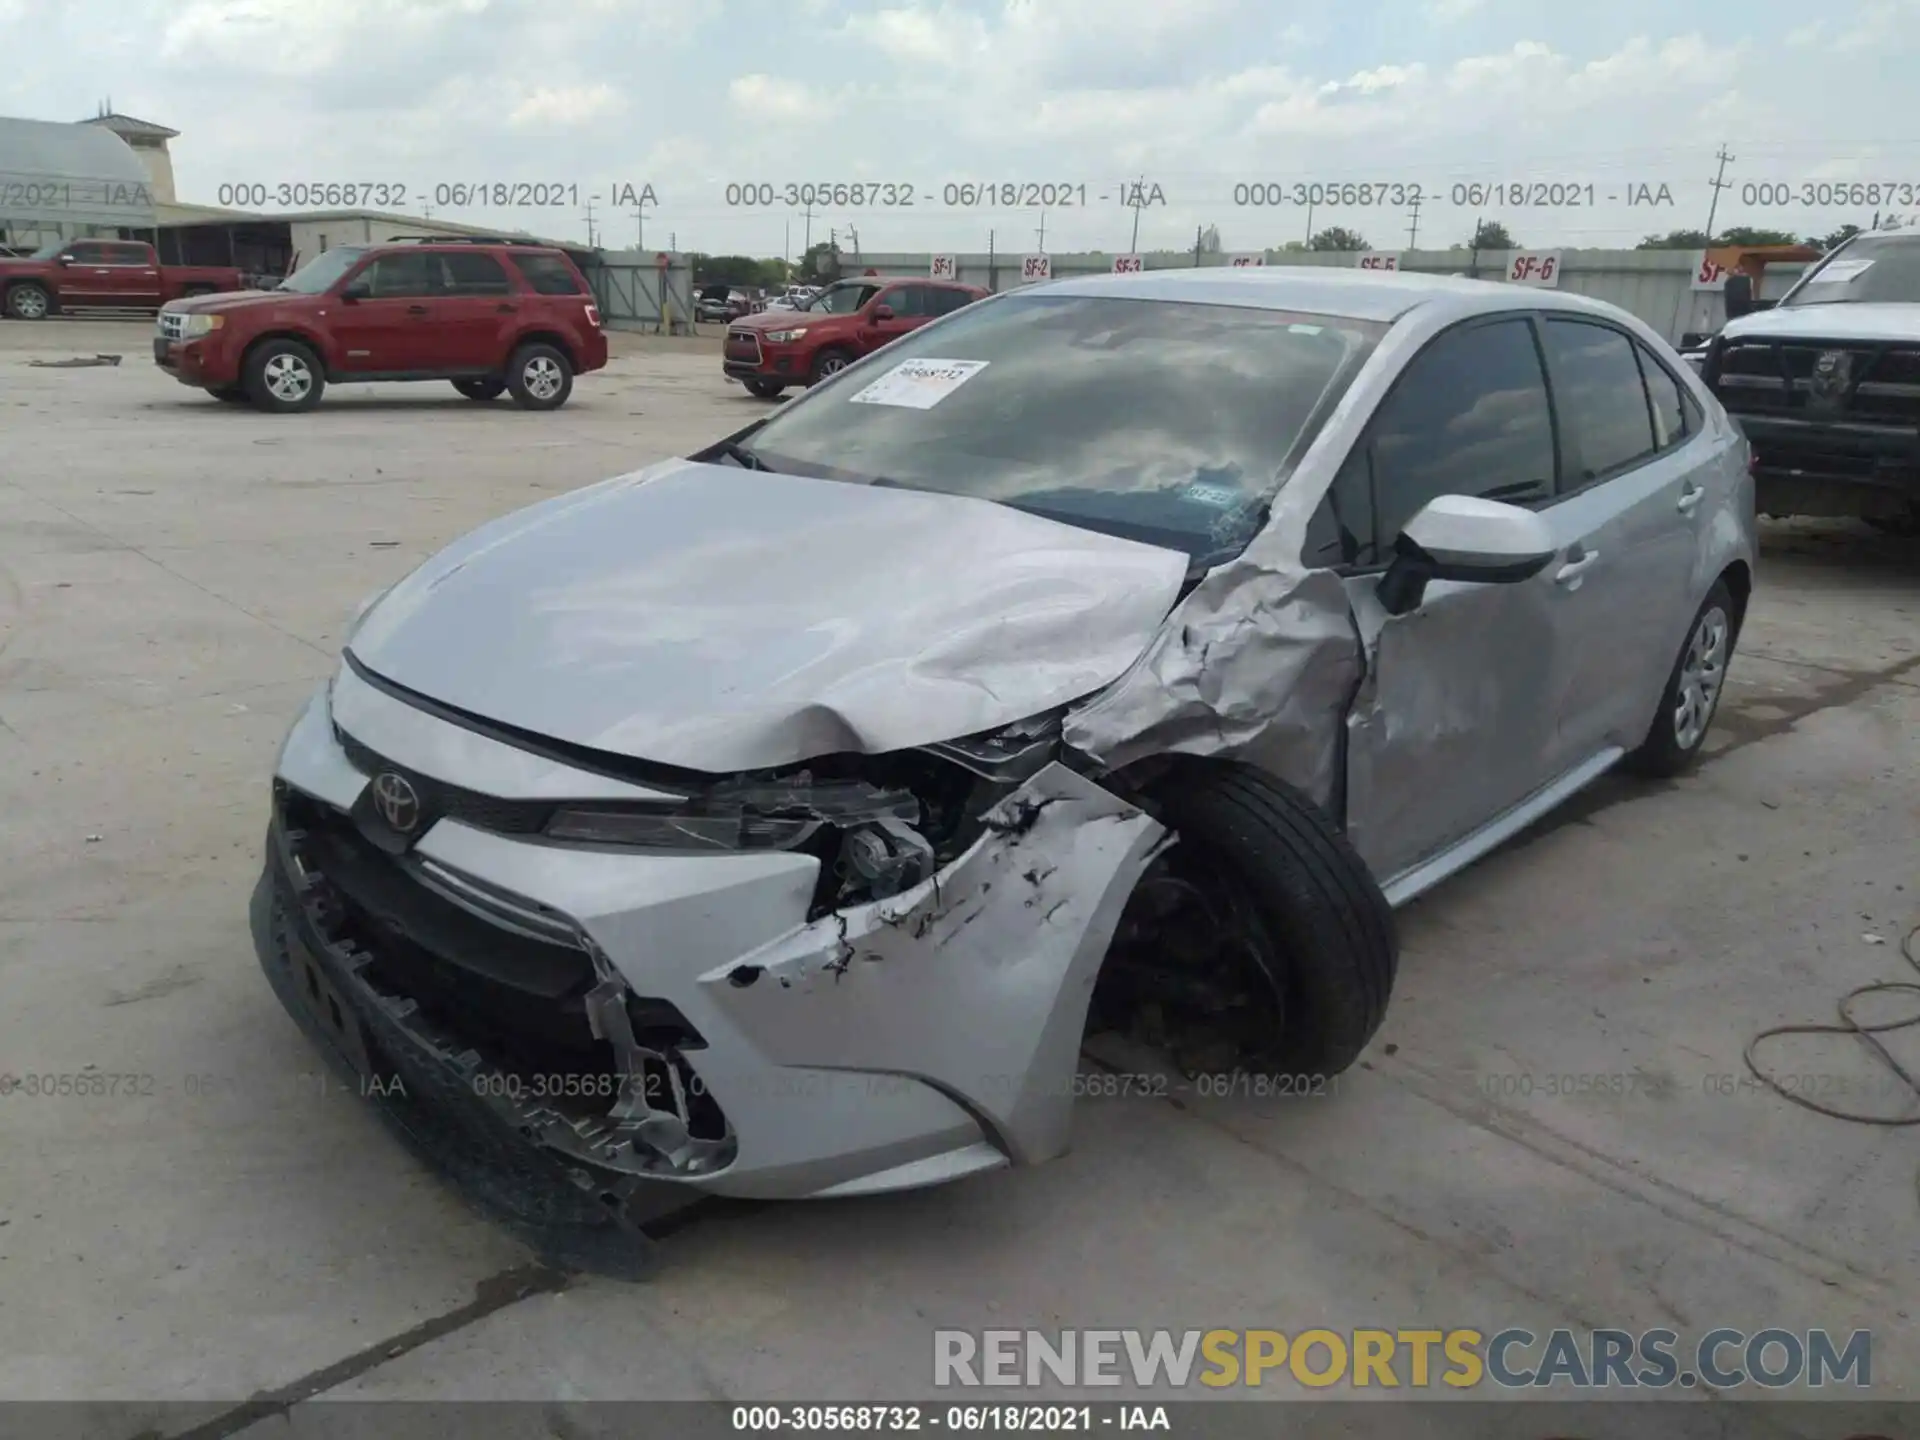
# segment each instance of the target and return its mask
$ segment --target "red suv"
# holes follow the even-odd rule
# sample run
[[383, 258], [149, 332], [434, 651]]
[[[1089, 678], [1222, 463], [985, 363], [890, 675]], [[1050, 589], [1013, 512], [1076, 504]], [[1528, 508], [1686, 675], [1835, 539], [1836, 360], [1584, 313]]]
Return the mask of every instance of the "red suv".
[[723, 370], [728, 379], [740, 381], [753, 395], [771, 399], [791, 385], [811, 386], [899, 336], [992, 293], [980, 287], [916, 278], [868, 276], [832, 284], [799, 309], [768, 310], [734, 319], [729, 325], [723, 349]]
[[154, 344], [155, 361], [183, 383], [272, 412], [303, 411], [317, 405], [328, 382], [450, 380], [462, 396], [489, 402], [506, 391], [523, 408], [549, 411], [566, 403], [575, 375], [604, 367], [608, 347], [591, 289], [563, 251], [508, 242], [466, 243], [448, 241], [337, 247], [318, 256], [272, 289], [176, 300], [161, 307]]

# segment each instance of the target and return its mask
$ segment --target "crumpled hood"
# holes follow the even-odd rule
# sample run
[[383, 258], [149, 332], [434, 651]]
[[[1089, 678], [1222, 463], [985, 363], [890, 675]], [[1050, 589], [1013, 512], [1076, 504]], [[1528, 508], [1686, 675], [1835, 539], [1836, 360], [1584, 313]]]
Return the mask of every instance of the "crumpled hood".
[[349, 641], [353, 657], [376, 674], [441, 703], [549, 738], [711, 774], [782, 766], [833, 752], [880, 753], [987, 731], [1082, 697], [1114, 680], [1139, 657], [1179, 597], [1187, 556], [1051, 521], [990, 502], [674, 460], [504, 516], [442, 551], [374, 604]]
[[1814, 304], [1757, 312], [1727, 323], [1720, 334], [1726, 339], [1825, 339], [1870, 341], [1907, 340], [1920, 344], [1920, 303], [1878, 302], [1842, 302], [1826, 304]]

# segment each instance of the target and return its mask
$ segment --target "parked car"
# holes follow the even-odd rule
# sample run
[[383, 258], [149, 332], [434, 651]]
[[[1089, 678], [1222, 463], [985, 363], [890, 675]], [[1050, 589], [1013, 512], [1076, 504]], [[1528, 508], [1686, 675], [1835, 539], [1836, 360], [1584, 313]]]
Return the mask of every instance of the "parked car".
[[762, 398], [775, 398], [791, 385], [812, 385], [833, 375], [865, 354], [925, 324], [990, 294], [980, 287], [916, 278], [893, 279], [875, 276], [835, 283], [810, 299], [803, 312], [769, 311], [738, 319], [730, 326], [723, 347], [723, 374]]
[[507, 393], [522, 408], [551, 411], [567, 402], [576, 375], [603, 368], [608, 344], [590, 288], [570, 258], [560, 250], [514, 243], [448, 242], [339, 246], [318, 256], [271, 290], [171, 302], [160, 310], [154, 342], [154, 361], [185, 384], [202, 388], [218, 398], [276, 412], [302, 411], [316, 406], [329, 382], [449, 380], [468, 399], [485, 402]]
[[0, 259], [0, 311], [14, 319], [37, 320], [58, 312], [98, 310], [155, 310], [176, 298], [243, 289], [244, 281], [240, 269], [228, 267], [162, 265], [152, 246], [141, 242], [78, 240], [47, 242], [25, 258]]
[[869, 1195], [1047, 1159], [1066, 1148], [1083, 1030], [1126, 1032], [1184, 1074], [1276, 1076], [1311, 1094], [1358, 1059], [1384, 1017], [1398, 962], [1393, 911], [1532, 823], [1618, 763], [1672, 775], [1701, 753], [1752, 589], [1755, 525], [1746, 445], [1712, 396], [1657, 334], [1621, 310], [1574, 294], [1408, 274], [1266, 267], [1087, 277], [1039, 285], [949, 314], [706, 450], [532, 506], [455, 542], [360, 611], [333, 679], [315, 693], [282, 746], [252, 924], [261, 962], [282, 1003], [414, 1145], [465, 1172], [515, 1224], [610, 1230], [614, 1212], [704, 1193], [764, 1197]]
[[734, 311], [729, 302], [732, 293], [731, 288], [725, 285], [707, 285], [698, 293], [695, 303], [695, 317], [697, 321], [723, 323], [733, 317]]
[[1747, 287], [1729, 291], [1729, 312], [1739, 311], [1697, 357], [1701, 375], [1751, 441], [1755, 456], [1758, 509], [1772, 516], [1857, 517], [1893, 533], [1920, 533], [1920, 233], [1882, 232], [1856, 235], [1813, 266], [1772, 309], [1748, 312]]

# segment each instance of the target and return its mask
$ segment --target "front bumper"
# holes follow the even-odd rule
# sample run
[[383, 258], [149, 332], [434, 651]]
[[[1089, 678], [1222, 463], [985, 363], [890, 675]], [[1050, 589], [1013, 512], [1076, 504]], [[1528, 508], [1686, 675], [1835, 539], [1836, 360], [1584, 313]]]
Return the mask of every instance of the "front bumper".
[[[1166, 836], [1155, 820], [1062, 765], [1049, 765], [1000, 806], [982, 837], [922, 887], [807, 921], [820, 861], [786, 852], [678, 855], [569, 848], [482, 826], [485, 803], [619, 798], [624, 782], [572, 770], [417, 710], [345, 670], [301, 714], [281, 751], [266, 881], [270, 906], [262, 963], [287, 967], [285, 936], [317, 961], [320, 999], [281, 995], [308, 1027], [338, 1001], [353, 1012], [339, 1047], [360, 1069], [411, 1075], [426, 1107], [455, 1114], [495, 1152], [563, 1174], [585, 1193], [622, 1195], [639, 1186], [762, 1198], [837, 1196], [911, 1188], [1057, 1154], [1066, 1147], [1079, 1045], [1094, 978], [1128, 896]], [[360, 845], [352, 814], [379, 768], [460, 786], [483, 807], [432, 823], [405, 857]], [[602, 1077], [571, 1089], [541, 1072], [595, 1073]], [[513, 1005], [481, 1005], [503, 985], [522, 993]]]
[[175, 340], [156, 335], [152, 342], [155, 364], [184, 384], [198, 388], [238, 383], [237, 368], [226, 362], [212, 337], [189, 340]]
[[1756, 476], [1761, 479], [1791, 479], [1855, 485], [1894, 491], [1909, 497], [1920, 496], [1920, 432], [1905, 427], [1831, 420], [1736, 414], [1731, 416], [1753, 446]]

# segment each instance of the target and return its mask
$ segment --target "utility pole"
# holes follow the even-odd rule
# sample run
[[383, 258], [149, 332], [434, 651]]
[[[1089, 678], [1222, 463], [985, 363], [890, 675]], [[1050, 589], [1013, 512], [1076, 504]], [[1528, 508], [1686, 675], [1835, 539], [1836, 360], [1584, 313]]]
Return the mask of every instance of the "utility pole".
[[592, 202], [588, 201], [585, 207], [585, 219], [587, 230], [587, 244], [590, 249], [597, 248], [595, 221]]
[[856, 268], [861, 264], [861, 248], [857, 229], [850, 222], [849, 226], [850, 240], [853, 247], [854, 257]]
[[988, 258], [988, 268], [989, 290], [997, 293], [997, 271], [995, 241], [996, 232], [990, 228], [989, 235]]
[[1201, 264], [1201, 258], [1204, 235], [1204, 227], [1196, 224], [1196, 237], [1194, 249], [1194, 265], [1197, 269]]
[[1040, 213], [1040, 221], [1037, 232], [1038, 250], [1042, 254], [1046, 253], [1045, 244], [1045, 225], [1046, 213], [1043, 208]]
[[1731, 182], [1725, 182], [1723, 178], [1727, 164], [1735, 158], [1727, 153], [1724, 141], [1716, 157], [1719, 162], [1719, 168], [1715, 178], [1710, 182], [1713, 190], [1706, 230], [1707, 244], [1712, 245], [1719, 193], [1722, 189], [1730, 187]]
[[644, 225], [646, 205], [644, 201], [638, 201], [633, 216], [637, 223], [637, 234], [636, 249], [644, 252]]
[[1413, 197], [1411, 205], [1411, 221], [1409, 230], [1408, 249], [1417, 249], [1417, 238], [1421, 198], [1417, 190]]
[[811, 249], [811, 222], [814, 213], [810, 201], [803, 212], [805, 226], [803, 244], [803, 254]]
[[1306, 220], [1306, 231], [1303, 239], [1309, 246], [1313, 236], [1313, 219], [1314, 205], [1311, 198], [1307, 207]]
[[1144, 173], [1136, 183], [1129, 203], [1134, 212], [1129, 253], [1137, 253], [1138, 232], [1144, 197]]

